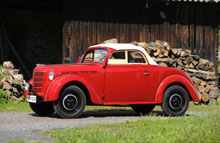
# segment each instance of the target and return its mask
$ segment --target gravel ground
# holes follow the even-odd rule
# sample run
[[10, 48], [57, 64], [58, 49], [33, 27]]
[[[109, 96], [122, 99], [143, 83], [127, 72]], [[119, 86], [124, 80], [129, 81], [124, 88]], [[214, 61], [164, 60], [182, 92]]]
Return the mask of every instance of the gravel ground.
[[[16, 140], [37, 141], [44, 141], [49, 142], [53, 140], [49, 137], [42, 134], [43, 131], [55, 128], [72, 128], [81, 126], [85, 126], [91, 124], [100, 124], [115, 123], [119, 123], [127, 121], [134, 121], [145, 118], [149, 118], [147, 116], [143, 117], [137, 116], [137, 115], [134, 111], [130, 110], [103, 110], [101, 111], [86, 111], [80, 118], [74, 119], [62, 119], [55, 115], [53, 115], [49, 117], [40, 117], [38, 116], [32, 112], [0, 112], [0, 142], [4, 143], [8, 142], [12, 140]], [[187, 112], [188, 115], [201, 114], [205, 113], [203, 112]], [[162, 112], [158, 111], [154, 111], [153, 114], [161, 116]]]

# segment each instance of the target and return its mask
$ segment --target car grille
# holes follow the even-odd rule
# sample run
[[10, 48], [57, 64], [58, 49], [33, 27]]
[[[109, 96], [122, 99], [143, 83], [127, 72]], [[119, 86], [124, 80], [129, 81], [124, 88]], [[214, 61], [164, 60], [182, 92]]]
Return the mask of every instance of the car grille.
[[34, 71], [33, 80], [33, 88], [34, 92], [35, 92], [40, 95], [40, 94], [42, 90], [44, 77], [44, 72], [42, 71]]

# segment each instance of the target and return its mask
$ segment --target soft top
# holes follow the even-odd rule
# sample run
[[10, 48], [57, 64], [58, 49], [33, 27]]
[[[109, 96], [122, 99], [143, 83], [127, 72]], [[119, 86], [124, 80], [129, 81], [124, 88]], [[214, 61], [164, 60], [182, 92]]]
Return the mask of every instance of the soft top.
[[144, 48], [137, 46], [136, 46], [132, 44], [119, 43], [117, 44], [100, 44], [88, 47], [90, 48], [99, 47], [106, 47], [111, 48], [117, 50], [138, 50], [145, 54], [146, 57], [150, 65], [158, 65], [149, 55], [145, 50]]

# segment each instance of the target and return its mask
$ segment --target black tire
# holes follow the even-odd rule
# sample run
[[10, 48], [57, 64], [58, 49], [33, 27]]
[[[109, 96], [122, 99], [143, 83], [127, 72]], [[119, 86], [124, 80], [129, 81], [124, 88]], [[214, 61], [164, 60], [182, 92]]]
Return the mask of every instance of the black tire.
[[82, 114], [86, 104], [86, 98], [84, 93], [79, 87], [75, 86], [70, 86], [66, 88], [61, 92], [61, 93], [59, 98], [57, 102], [55, 103], [54, 108], [58, 115], [63, 118], [74, 118], [78, 117]]
[[43, 103], [38, 103], [40, 104], [33, 103], [29, 103], [30, 106], [33, 111], [40, 116], [48, 116], [54, 113], [54, 110], [52, 102], [47, 102]]
[[163, 112], [168, 116], [181, 116], [185, 113], [188, 108], [189, 104], [189, 97], [188, 92], [182, 87], [177, 85], [173, 85], [175, 86], [172, 86], [167, 89], [166, 90], [163, 97], [162, 108]]
[[151, 113], [155, 106], [154, 104], [140, 104], [136, 105], [131, 105], [131, 107], [134, 111], [140, 115], [146, 115], [150, 113]]

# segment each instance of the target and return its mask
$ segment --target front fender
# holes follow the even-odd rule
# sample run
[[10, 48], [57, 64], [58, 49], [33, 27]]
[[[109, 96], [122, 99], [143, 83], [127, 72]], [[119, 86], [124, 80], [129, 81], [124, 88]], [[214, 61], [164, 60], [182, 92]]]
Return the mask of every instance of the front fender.
[[170, 84], [175, 83], [180, 83], [184, 85], [188, 91], [193, 100], [197, 102], [200, 102], [200, 98], [199, 94], [200, 95], [196, 89], [192, 82], [189, 81], [189, 80], [182, 76], [178, 75], [174, 75], [170, 76], [163, 80], [159, 86], [159, 87], [156, 94], [156, 103], [161, 104], [163, 99], [163, 95], [166, 89]]
[[90, 96], [91, 99], [93, 103], [103, 103], [102, 99], [100, 98], [96, 92], [89, 83], [88, 83], [82, 78], [76, 75], [63, 75], [65, 76], [61, 76], [53, 80], [51, 84], [49, 86], [47, 90], [46, 95], [45, 101], [55, 101], [57, 100], [62, 89], [65, 85], [71, 82], [78, 81], [76, 82], [80, 82], [85, 85], [89, 92]]

